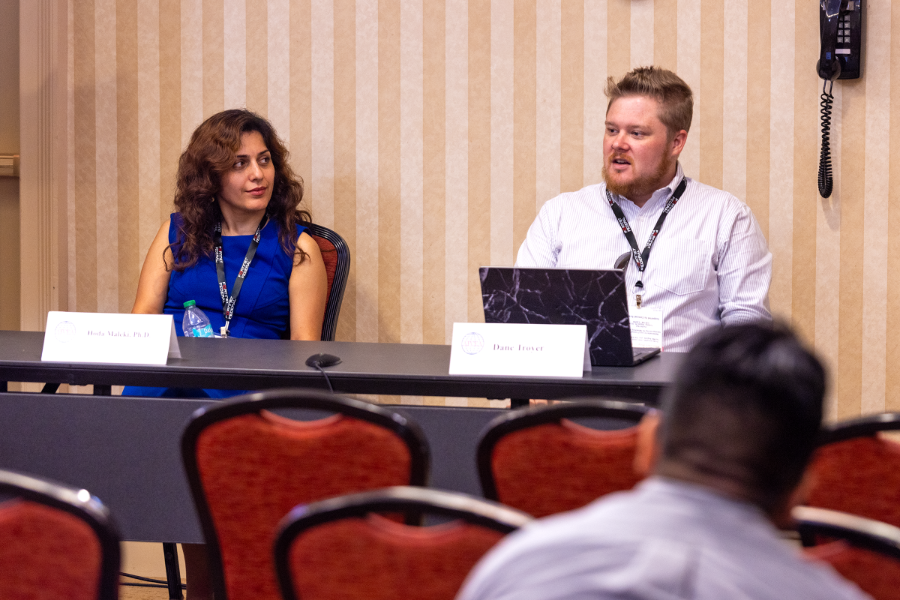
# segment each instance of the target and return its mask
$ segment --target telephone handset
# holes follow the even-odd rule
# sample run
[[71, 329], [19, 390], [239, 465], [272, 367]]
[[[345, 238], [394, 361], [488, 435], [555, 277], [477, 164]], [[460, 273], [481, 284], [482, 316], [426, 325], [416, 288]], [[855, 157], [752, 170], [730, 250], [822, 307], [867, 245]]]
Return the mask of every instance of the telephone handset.
[[822, 141], [819, 166], [818, 183], [820, 195], [824, 198], [831, 196], [833, 185], [830, 151], [830, 128], [833, 98], [832, 92], [834, 79], [858, 79], [861, 75], [861, 62], [863, 10], [863, 0], [821, 0], [820, 9], [820, 35], [821, 47], [820, 56], [816, 66], [819, 77], [824, 80], [821, 98], [821, 119]]

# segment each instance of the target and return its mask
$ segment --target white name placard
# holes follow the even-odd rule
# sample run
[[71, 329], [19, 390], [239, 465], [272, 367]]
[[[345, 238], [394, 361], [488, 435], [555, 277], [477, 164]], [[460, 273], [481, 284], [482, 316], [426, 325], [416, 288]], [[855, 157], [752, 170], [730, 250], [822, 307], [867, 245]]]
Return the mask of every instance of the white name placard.
[[450, 375], [492, 375], [580, 377], [591, 368], [587, 342], [587, 329], [585, 325], [564, 325], [477, 323], [454, 323], [449, 371]]
[[146, 364], [165, 365], [168, 357], [181, 358], [180, 350], [175, 332], [172, 315], [117, 314], [113, 313], [89, 313], [49, 311], [41, 360], [58, 362], [134, 364]]

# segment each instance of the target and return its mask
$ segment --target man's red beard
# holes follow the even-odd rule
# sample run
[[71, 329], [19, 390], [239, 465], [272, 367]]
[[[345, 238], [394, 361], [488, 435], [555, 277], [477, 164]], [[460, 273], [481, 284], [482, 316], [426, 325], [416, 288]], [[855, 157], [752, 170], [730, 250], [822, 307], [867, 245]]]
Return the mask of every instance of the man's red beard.
[[620, 154], [613, 153], [604, 163], [602, 174], [607, 187], [610, 192], [629, 199], [640, 196], [648, 195], [665, 186], [669, 181], [660, 183], [668, 174], [675, 161], [673, 157], [664, 157], [655, 172], [651, 174], [638, 175], [627, 181], [616, 180], [611, 177], [608, 168], [610, 162], [618, 158], [622, 158], [628, 161], [634, 170], [634, 161]]

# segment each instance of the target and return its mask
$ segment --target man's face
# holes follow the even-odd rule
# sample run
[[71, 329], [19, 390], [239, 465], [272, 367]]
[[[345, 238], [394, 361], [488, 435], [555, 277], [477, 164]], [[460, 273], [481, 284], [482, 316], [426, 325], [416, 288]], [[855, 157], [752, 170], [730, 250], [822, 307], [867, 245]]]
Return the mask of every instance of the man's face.
[[630, 200], [639, 206], [643, 205], [655, 191], [667, 185], [675, 175], [677, 157], [683, 148], [688, 133], [681, 131], [671, 138], [666, 127], [658, 117], [658, 103], [655, 99], [644, 96], [627, 96], [616, 99], [609, 108], [606, 117], [603, 176], [609, 190]]

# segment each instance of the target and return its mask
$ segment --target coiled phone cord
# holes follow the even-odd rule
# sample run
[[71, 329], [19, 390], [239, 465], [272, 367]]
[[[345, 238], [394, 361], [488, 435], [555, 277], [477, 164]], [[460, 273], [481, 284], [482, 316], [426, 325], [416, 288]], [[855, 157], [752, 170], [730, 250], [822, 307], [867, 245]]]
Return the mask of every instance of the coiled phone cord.
[[823, 91], [821, 95], [821, 122], [822, 140], [818, 173], [818, 186], [819, 194], [824, 198], [828, 198], [832, 194], [833, 186], [833, 180], [830, 147], [830, 130], [833, 99], [832, 88], [833, 90], [833, 80], [828, 80], [823, 83]]

